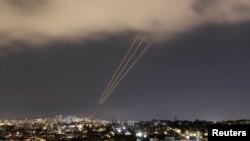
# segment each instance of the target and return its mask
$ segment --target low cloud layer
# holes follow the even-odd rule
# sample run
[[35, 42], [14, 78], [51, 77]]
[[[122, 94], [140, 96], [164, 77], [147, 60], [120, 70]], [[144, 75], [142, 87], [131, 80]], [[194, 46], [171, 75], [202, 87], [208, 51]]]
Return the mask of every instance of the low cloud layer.
[[205, 23], [218, 24], [226, 24], [237, 23], [250, 20], [250, 0], [107, 0], [103, 1], [97, 0], [1, 0], [0, 3], [0, 45], [5, 46], [12, 42], [19, 41], [27, 43], [45, 43], [56, 40], [67, 40], [72, 41], [80, 39], [95, 39], [109, 35], [118, 34], [126, 32], [141, 32], [153, 38], [159, 39], [163, 39], [167, 37], [171, 37], [177, 33], [192, 29]]

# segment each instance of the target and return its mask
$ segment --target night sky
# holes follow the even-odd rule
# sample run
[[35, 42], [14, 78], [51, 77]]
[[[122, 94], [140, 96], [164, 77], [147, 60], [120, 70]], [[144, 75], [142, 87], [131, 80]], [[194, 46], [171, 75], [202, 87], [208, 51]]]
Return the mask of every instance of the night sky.
[[[132, 24], [121, 21], [124, 25], [111, 28], [101, 27], [95, 30], [88, 29], [89, 33], [72, 36], [75, 31], [67, 32], [57, 30], [50, 32], [41, 32], [35, 28], [27, 28], [13, 24], [16, 28], [8, 27], [4, 22], [0, 22], [0, 74], [0, 118], [47, 117], [61, 114], [68, 115], [88, 116], [96, 110], [96, 118], [105, 119], [131, 119], [138, 120], [165, 119], [175, 119], [173, 118], [192, 120], [197, 119], [214, 120], [250, 118], [249, 108], [250, 104], [250, 54], [250, 23], [247, 19], [250, 15], [245, 15], [243, 10], [243, 20], [233, 18], [225, 22], [211, 20], [201, 22], [197, 19], [197, 24], [186, 23], [188, 29], [183, 29], [184, 25], [168, 34], [168, 30], [156, 31], [145, 25], [149, 30], [138, 28]], [[160, 39], [154, 42], [151, 47], [124, 79], [110, 97], [104, 105], [96, 105], [104, 89], [123, 57], [132, 41], [138, 32], [143, 32], [147, 38]], [[38, 9], [35, 4], [27, 4], [28, 0], [23, 0], [22, 4], [16, 4], [19, 8], [26, 6]], [[31, 37], [30, 30], [40, 37], [37, 44], [37, 37]], [[166, 23], [158, 19], [158, 24], [154, 22], [152, 27]], [[30, 11], [24, 11], [24, 16], [29, 15]], [[250, 10], [247, 4], [245, 10]], [[18, 18], [11, 16], [14, 20]], [[203, 10], [198, 9], [198, 13]], [[83, 28], [83, 32], [88, 32]], [[98, 39], [93, 38], [98, 35]], [[115, 21], [114, 25], [119, 24]], [[1, 18], [5, 16], [0, 14]], [[30, 32], [22, 32], [26, 30]]]

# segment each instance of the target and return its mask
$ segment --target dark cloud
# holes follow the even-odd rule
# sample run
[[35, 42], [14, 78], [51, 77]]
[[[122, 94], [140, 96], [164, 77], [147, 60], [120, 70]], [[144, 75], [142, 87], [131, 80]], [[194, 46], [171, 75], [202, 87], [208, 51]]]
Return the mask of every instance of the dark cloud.
[[30, 44], [40, 45], [44, 43], [53, 42], [56, 40], [61, 40], [76, 41], [80, 39], [88, 40], [90, 39], [99, 40], [97, 39], [129, 32], [142, 32], [152, 39], [157, 41], [167, 39], [173, 39], [176, 34], [192, 30], [192, 29], [207, 23], [218, 24], [225, 24], [238, 23], [248, 21], [250, 16], [248, 10], [250, 6], [249, 0], [229, 0], [225, 1], [221, 0], [216, 1], [212, 0], [158, 0], [157, 2], [153, 0], [130, 0], [124, 1], [108, 0], [101, 2], [98, 0], [78, 0], [74, 1], [62, 0], [55, 0], [51, 1], [45, 0], [4, 0], [0, 2], [0, 10], [1, 8], [0, 18], [5, 20], [0, 20], [0, 34], [5, 36], [0, 40], [1, 47], [14, 41], [23, 41]]
[[216, 0], [196, 0], [198, 1], [194, 2], [193, 6], [194, 10], [195, 11], [200, 14], [205, 14], [206, 9], [209, 7], [214, 7], [216, 3]]
[[41, 8], [47, 5], [44, 5], [48, 3], [48, 1], [46, 0], [5, 0], [6, 4], [11, 7], [12, 7], [11, 9], [15, 10], [20, 13], [24, 12], [24, 14], [32, 14], [36, 12]]
[[250, 11], [250, 7], [246, 5], [242, 4], [240, 5], [238, 5], [234, 7], [235, 10], [241, 13], [249, 13]]

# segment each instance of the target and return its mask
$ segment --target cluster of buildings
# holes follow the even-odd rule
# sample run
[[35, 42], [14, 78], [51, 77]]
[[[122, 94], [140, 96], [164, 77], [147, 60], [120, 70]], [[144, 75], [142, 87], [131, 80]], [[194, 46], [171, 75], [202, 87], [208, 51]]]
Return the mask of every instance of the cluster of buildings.
[[[68, 116], [64, 117], [60, 115], [53, 118], [22, 119], [6, 119], [0, 120], [0, 140], [13, 140], [36, 141], [72, 140], [97, 141], [207, 141], [207, 125], [215, 122], [205, 121], [181, 121], [177, 120], [173, 121], [162, 120], [142, 121], [127, 121], [105, 120], [97, 120], [99, 119], [92, 120], [88, 118], [83, 118], [75, 116]], [[227, 124], [250, 124], [250, 120], [241, 120], [237, 121], [220, 121], [220, 123]]]

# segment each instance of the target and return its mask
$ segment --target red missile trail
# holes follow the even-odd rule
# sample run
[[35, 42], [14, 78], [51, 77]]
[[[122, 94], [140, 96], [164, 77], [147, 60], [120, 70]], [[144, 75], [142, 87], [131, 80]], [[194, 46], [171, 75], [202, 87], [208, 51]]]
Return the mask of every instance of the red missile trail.
[[92, 120], [95, 114], [95, 112], [94, 112], [90, 115], [89, 119]]
[[102, 94], [97, 104], [101, 104], [100, 103], [105, 95], [107, 91], [110, 87], [111, 84], [113, 84], [113, 82], [117, 74], [120, 70], [122, 66], [124, 63], [124, 62], [127, 58], [127, 57], [132, 49], [133, 49], [133, 47], [139, 36], [139, 33], [135, 38], [130, 47], [129, 48], [129, 49], [126, 53], [121, 62], [116, 70], [114, 74], [108, 83], [108, 84]]
[[[107, 92], [106, 92], [104, 96], [105, 98], [108, 93], [113, 87], [122, 75], [124, 72], [125, 71], [126, 72], [127, 67], [131, 61], [132, 58], [133, 60], [133, 58], [136, 54], [141, 45], [143, 41], [142, 39], [136, 48], [132, 53], [131, 55], [124, 65], [119, 73], [115, 79], [112, 83], [110, 87], [109, 87]], [[100, 102], [100, 103], [104, 103], [102, 102], [103, 100], [102, 98]]]
[[137, 57], [134, 61], [124, 73], [121, 77], [110, 90], [104, 98], [100, 104], [101, 104], [105, 103], [108, 98], [112, 93], [114, 90], [122, 80], [133, 67], [136, 63], [143, 55], [144, 53], [145, 55], [145, 53], [151, 45], [152, 44], [152, 40], [143, 50], [139, 55], [138, 57], [137, 55]]

